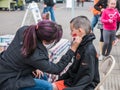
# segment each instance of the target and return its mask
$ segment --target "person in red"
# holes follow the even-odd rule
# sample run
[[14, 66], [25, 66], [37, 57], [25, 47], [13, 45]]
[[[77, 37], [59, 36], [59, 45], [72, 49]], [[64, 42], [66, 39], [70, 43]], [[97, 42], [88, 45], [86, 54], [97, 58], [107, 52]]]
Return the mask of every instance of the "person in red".
[[112, 48], [112, 44], [114, 44], [116, 40], [116, 33], [117, 25], [117, 21], [120, 21], [120, 15], [118, 11], [115, 7], [116, 7], [116, 0], [108, 0], [108, 7], [102, 12], [101, 21], [103, 24], [103, 35], [104, 43], [102, 51], [101, 60], [103, 60], [106, 55], [107, 57], [110, 53]]
[[96, 87], [100, 80], [99, 76], [98, 63], [98, 59], [96, 50], [93, 44], [93, 39], [94, 41], [95, 37], [94, 33], [91, 33], [91, 27], [90, 22], [86, 16], [78, 16], [74, 18], [70, 21], [71, 35], [74, 37], [78, 36], [82, 38], [82, 42], [80, 43], [78, 48], [77, 49], [75, 53], [75, 57], [73, 58], [74, 62], [73, 63], [66, 72], [59, 77], [57, 81], [53, 83], [53, 90], [94, 90], [95, 86]]

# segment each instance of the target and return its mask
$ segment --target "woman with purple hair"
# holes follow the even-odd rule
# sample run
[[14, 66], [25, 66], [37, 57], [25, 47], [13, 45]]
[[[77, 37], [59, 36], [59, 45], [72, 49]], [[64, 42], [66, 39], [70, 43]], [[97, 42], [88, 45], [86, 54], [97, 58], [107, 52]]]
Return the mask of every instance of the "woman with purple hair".
[[6, 51], [2, 52], [0, 55], [0, 90], [52, 90], [52, 84], [47, 81], [40, 79], [39, 80], [40, 74], [40, 70], [44, 72], [50, 73], [53, 74], [60, 74], [63, 70], [68, 64], [71, 60], [74, 55], [77, 48], [81, 41], [81, 39], [80, 37], [76, 37], [71, 45], [71, 47], [67, 52], [66, 54], [62, 56], [61, 60], [57, 63], [55, 64], [49, 61], [48, 52], [47, 48], [48, 49], [50, 49], [52, 47], [61, 39], [63, 31], [62, 32], [62, 27], [56, 23], [52, 21], [46, 20], [42, 20], [44, 21], [40, 21], [37, 25], [24, 26], [22, 27], [17, 31], [15, 36], [13, 40], [9, 46]]

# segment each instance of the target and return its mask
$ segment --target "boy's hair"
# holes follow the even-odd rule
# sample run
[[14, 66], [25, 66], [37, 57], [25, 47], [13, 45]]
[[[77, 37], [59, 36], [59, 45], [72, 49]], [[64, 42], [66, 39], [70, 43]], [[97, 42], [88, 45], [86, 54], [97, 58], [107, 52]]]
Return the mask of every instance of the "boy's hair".
[[89, 19], [85, 16], [78, 16], [74, 18], [69, 22], [72, 24], [75, 29], [83, 28], [81, 29], [85, 30], [86, 34], [89, 34], [91, 31], [91, 25]]

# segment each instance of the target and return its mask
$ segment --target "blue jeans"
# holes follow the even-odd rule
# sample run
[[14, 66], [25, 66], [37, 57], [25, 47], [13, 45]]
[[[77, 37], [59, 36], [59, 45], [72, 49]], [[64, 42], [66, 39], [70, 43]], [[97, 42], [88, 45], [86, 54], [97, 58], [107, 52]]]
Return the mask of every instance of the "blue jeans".
[[91, 24], [92, 32], [97, 23], [100, 16], [101, 15], [94, 15], [92, 19]]
[[55, 19], [53, 7], [48, 6], [43, 9], [43, 13], [44, 13], [49, 11], [51, 16], [51, 20], [54, 21], [55, 21]]
[[35, 86], [31, 87], [29, 87], [21, 89], [19, 90], [53, 90], [52, 84], [49, 82], [45, 80], [39, 79], [34, 79], [35, 83]]

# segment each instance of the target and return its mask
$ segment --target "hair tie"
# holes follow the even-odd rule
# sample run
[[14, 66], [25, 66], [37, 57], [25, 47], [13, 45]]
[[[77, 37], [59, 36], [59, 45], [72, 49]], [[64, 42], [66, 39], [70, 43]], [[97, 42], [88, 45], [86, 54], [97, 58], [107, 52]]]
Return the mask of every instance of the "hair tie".
[[38, 30], [38, 25], [36, 25], [36, 30]]

